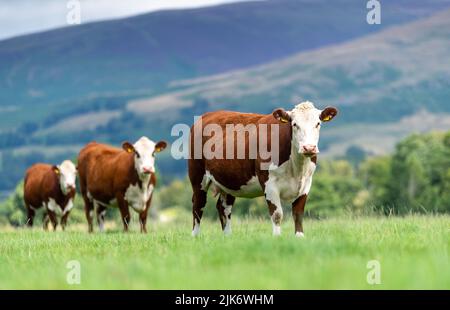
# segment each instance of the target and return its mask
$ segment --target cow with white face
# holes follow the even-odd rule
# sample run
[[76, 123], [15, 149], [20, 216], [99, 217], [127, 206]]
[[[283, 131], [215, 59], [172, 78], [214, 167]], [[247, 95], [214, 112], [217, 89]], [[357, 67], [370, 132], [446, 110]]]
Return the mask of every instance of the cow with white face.
[[134, 153], [135, 158], [134, 159], [135, 169], [139, 175], [148, 175], [155, 172], [155, 153], [158, 152], [165, 147], [164, 142], [157, 144], [146, 137], [141, 137], [133, 146], [128, 142], [124, 142], [122, 146], [123, 149], [130, 153]]
[[278, 109], [274, 111], [274, 116], [282, 122], [290, 122], [292, 126], [292, 144], [296, 152], [305, 156], [311, 157], [319, 153], [318, 145], [321, 125], [322, 122], [331, 120], [337, 113], [336, 109], [331, 107], [321, 110], [316, 109], [311, 102], [305, 102], [298, 105], [291, 111], [287, 112], [282, 109]]
[[[328, 107], [323, 110], [316, 109], [312, 103], [307, 101], [300, 104], [290, 111], [285, 111], [282, 109], [278, 109], [273, 112], [274, 117], [281, 122], [289, 124], [291, 128], [291, 147], [289, 159], [284, 162], [269, 169], [268, 175], [268, 179], [265, 184], [265, 195], [268, 202], [269, 206], [273, 212], [271, 216], [273, 227], [273, 233], [278, 236], [281, 232], [280, 224], [283, 216], [282, 202], [288, 202], [292, 203], [292, 211], [295, 224], [295, 230], [296, 236], [300, 237], [304, 236], [303, 232], [302, 221], [306, 199], [312, 184], [312, 179], [316, 166], [319, 150], [318, 146], [321, 124], [334, 118], [337, 114], [337, 109], [333, 107]], [[283, 141], [281, 139], [280, 144], [281, 149]]]
[[56, 171], [59, 176], [59, 182], [63, 193], [66, 194], [75, 189], [76, 187], [76, 179], [77, 171], [75, 166], [72, 161], [68, 160], [64, 160], [60, 165], [56, 166], [53, 167], [54, 171]]
[[[203, 115], [191, 128], [191, 153], [188, 161], [189, 175], [193, 190], [193, 235], [197, 235], [200, 230], [200, 222], [206, 202], [207, 192], [211, 186], [220, 194], [217, 206], [223, 230], [226, 234], [231, 233], [231, 210], [236, 196], [250, 198], [260, 196], [265, 196], [268, 206], [273, 226], [273, 234], [278, 236], [281, 232], [280, 226], [283, 215], [282, 203], [291, 203], [296, 236], [303, 237], [302, 221], [306, 199], [311, 187], [313, 174], [315, 170], [319, 151], [318, 145], [321, 123], [331, 121], [337, 114], [337, 109], [333, 107], [328, 107], [323, 110], [316, 109], [311, 102], [303, 102], [294, 107], [290, 112], [280, 108], [267, 115], [224, 111], [210, 112]], [[222, 138], [225, 146], [234, 145], [235, 151], [239, 143], [244, 143], [246, 152], [244, 158], [240, 157], [228, 158], [225, 147], [221, 158], [211, 158], [202, 154], [202, 158], [195, 157], [194, 151], [196, 143], [200, 140], [203, 147], [208, 141], [210, 137], [202, 135], [204, 127], [211, 125], [222, 127]], [[236, 141], [234, 133], [230, 134], [226, 127], [231, 124], [243, 128], [250, 125], [255, 125], [256, 130], [246, 132], [245, 141]], [[275, 156], [268, 159], [261, 156], [262, 141], [266, 141], [266, 149], [275, 150]], [[256, 158], [252, 157], [249, 149], [255, 144], [258, 149]], [[270, 168], [263, 170], [262, 166]]]
[[80, 151], [78, 158], [78, 168], [80, 179], [80, 185], [85, 204], [85, 210], [89, 228], [89, 232], [93, 232], [93, 214], [95, 209], [100, 230], [103, 230], [104, 220], [107, 206], [118, 205], [124, 225], [124, 230], [127, 231], [130, 219], [129, 206], [139, 214], [141, 232], [145, 233], [147, 216], [154, 188], [156, 184], [155, 167], [155, 155], [166, 148], [166, 142], [162, 141], [155, 143], [146, 137], [142, 137], [133, 144], [129, 142], [124, 142], [121, 149], [102, 144], [91, 142]]
[[73, 206], [73, 201], [76, 189], [76, 177], [77, 171], [75, 165], [69, 160], [65, 160], [59, 165], [51, 165], [39, 163], [32, 166], [27, 170], [24, 183], [24, 200], [28, 215], [27, 222], [27, 226], [32, 226], [36, 210], [41, 207], [45, 208], [43, 224], [46, 230], [50, 220], [54, 230], [56, 230], [57, 224], [57, 215], [61, 215], [61, 226], [64, 231], [69, 214]]

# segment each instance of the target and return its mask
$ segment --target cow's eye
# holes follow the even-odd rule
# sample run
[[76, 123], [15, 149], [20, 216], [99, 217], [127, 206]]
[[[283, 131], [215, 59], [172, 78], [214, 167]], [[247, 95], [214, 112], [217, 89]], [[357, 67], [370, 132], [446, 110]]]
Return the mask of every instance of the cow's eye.
[[320, 122], [318, 122], [316, 126], [317, 129], [320, 125]]
[[295, 123], [293, 123], [293, 127], [297, 128], [298, 130], [298, 125]]
[[139, 153], [136, 151], [135, 152], [135, 153], [138, 159], [139, 158], [141, 157]]

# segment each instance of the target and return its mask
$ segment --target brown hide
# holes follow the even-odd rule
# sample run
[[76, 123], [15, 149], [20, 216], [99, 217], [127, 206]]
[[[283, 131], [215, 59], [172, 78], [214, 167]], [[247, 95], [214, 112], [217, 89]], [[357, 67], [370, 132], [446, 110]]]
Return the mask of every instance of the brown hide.
[[70, 191], [67, 195], [64, 194], [61, 189], [58, 175], [56, 174], [51, 165], [38, 163], [32, 166], [27, 170], [24, 183], [24, 198], [26, 205], [30, 206], [35, 209], [40, 208], [43, 204], [48, 202], [50, 198], [53, 198], [60, 208], [61, 208], [63, 211], [70, 199], [74, 198], [75, 194], [75, 190]]

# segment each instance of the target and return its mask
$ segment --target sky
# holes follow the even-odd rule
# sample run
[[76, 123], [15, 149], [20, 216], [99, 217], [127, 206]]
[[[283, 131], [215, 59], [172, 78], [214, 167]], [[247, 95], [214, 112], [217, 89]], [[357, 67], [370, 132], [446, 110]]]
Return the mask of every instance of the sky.
[[73, 8], [70, 2], [78, 2], [80, 5], [80, 11], [81, 23], [124, 17], [140, 14], [163, 9], [184, 8], [190, 8], [242, 1], [243, 0], [0, 0], [0, 40], [20, 35], [52, 29], [67, 26], [67, 16], [70, 10], [68, 7]]

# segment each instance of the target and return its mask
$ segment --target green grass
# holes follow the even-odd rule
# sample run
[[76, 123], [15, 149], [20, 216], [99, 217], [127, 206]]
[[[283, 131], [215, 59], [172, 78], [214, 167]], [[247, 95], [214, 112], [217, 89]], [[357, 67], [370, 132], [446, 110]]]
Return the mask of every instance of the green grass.
[[[134, 230], [127, 235], [117, 230], [101, 234], [97, 233], [90, 235], [73, 227], [69, 232], [44, 232], [39, 229], [0, 232], [0, 289], [234, 289], [450, 289], [450, 267], [449, 256], [450, 216], [411, 216], [403, 218], [356, 218], [305, 221], [306, 239], [297, 239], [292, 235], [293, 224], [287, 219], [284, 224], [282, 237], [272, 237], [270, 220], [234, 220], [232, 237], [224, 237], [221, 233], [217, 222], [203, 222], [201, 237], [191, 238], [189, 224], [158, 224], [150, 223], [151, 229], [147, 235], [142, 235]], [[78, 260], [81, 264], [81, 285], [67, 285], [66, 280], [68, 260]], [[367, 272], [367, 262], [374, 259], [381, 263], [381, 285], [369, 285], [366, 280]]]

